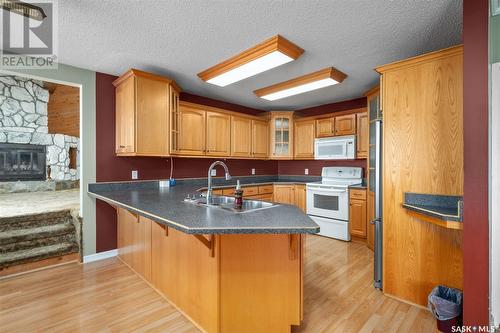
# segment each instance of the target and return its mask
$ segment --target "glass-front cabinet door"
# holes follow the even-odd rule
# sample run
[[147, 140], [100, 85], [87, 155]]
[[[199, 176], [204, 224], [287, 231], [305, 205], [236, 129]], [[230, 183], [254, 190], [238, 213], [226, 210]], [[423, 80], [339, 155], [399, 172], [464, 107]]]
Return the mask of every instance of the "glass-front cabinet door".
[[293, 112], [283, 111], [277, 112], [271, 112], [271, 124], [270, 128], [271, 132], [271, 159], [287, 159], [293, 157], [293, 131], [292, 133], [293, 125]]

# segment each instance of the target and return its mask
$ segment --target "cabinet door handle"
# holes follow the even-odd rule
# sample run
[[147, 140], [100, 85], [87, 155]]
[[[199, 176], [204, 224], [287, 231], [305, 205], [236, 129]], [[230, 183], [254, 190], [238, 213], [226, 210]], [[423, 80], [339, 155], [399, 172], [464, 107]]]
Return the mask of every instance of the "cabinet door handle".
[[125, 146], [123, 145], [118, 146], [121, 148], [125, 148]]

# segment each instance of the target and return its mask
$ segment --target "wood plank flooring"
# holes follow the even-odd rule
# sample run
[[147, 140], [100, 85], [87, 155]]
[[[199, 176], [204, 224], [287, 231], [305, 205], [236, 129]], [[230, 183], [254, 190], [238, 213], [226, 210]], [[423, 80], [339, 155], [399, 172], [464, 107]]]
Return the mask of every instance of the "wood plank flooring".
[[[0, 332], [199, 332], [196, 328], [180, 313], [116, 258], [82, 265], [69, 264], [10, 278], [0, 280]], [[302, 325], [292, 329], [292, 333], [345, 332], [435, 332], [435, 321], [429, 312], [387, 297], [372, 287], [372, 253], [364, 244], [353, 242], [347, 243], [317, 236], [308, 236], [306, 242], [304, 321]]]

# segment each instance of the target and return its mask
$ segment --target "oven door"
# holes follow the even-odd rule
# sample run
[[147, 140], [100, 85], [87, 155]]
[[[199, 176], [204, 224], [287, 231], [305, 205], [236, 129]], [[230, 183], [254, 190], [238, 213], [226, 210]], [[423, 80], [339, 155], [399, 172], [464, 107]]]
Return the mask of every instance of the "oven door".
[[307, 190], [307, 214], [317, 216], [340, 220], [348, 221], [348, 211], [349, 207], [348, 200], [348, 192], [347, 188], [319, 187], [312, 185], [308, 185]]

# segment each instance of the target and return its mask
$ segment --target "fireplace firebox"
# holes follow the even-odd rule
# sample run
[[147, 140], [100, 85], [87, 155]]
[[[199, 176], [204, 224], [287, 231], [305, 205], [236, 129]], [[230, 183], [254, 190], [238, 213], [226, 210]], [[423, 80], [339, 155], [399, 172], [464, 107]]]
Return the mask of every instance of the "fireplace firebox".
[[4, 143], [0, 143], [0, 181], [35, 180], [46, 180], [46, 146], [40, 145], [22, 144]]

